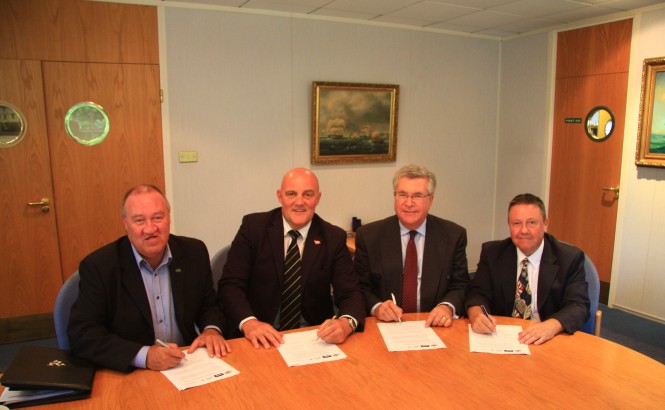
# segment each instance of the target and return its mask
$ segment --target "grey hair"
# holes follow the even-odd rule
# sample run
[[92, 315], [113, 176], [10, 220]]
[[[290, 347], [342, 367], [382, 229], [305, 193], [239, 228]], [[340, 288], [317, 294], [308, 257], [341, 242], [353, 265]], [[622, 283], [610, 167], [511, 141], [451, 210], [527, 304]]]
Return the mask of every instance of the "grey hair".
[[168, 200], [163, 193], [159, 188], [152, 184], [142, 184], [133, 187], [128, 190], [124, 195], [122, 204], [121, 209], [121, 214], [123, 218], [126, 217], [126, 212], [125, 205], [129, 196], [134, 194], [138, 194], [152, 192], [156, 192], [160, 194], [164, 199], [166, 201], [167, 209], [170, 213], [170, 205]]
[[423, 178], [427, 179], [428, 183], [428, 194], [433, 195], [436, 188], [436, 178], [435, 174], [423, 166], [414, 164], [410, 164], [402, 167], [395, 172], [393, 179], [393, 189], [396, 190], [400, 179], [405, 178], [412, 179]]

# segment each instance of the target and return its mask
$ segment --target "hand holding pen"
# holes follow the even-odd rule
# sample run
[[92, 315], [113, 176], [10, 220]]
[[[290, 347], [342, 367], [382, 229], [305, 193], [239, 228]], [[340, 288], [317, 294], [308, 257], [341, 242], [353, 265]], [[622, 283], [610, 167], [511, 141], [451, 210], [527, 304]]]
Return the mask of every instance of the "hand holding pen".
[[393, 322], [397, 321], [401, 323], [401, 318], [403, 311], [397, 304], [395, 296], [392, 292], [391, 295], [391, 299], [385, 301], [377, 305], [372, 314], [378, 319], [385, 322]]
[[325, 332], [333, 323], [336, 320], [337, 316], [333, 315], [331, 319], [320, 326], [318, 331], [317, 333], [317, 337], [315, 341], [319, 341], [322, 337], [322, 333], [326, 335], [330, 334]]
[[484, 305], [481, 305], [480, 307], [484, 316], [486, 317], [489, 322], [488, 326], [491, 331], [490, 333], [494, 334], [496, 331], [496, 320], [492, 317], [490, 316], [488, 311]]
[[146, 357], [146, 367], [155, 370], [165, 370], [176, 366], [184, 360], [186, 360], [185, 354], [174, 344], [167, 344], [157, 338], [154, 345], [149, 347]]

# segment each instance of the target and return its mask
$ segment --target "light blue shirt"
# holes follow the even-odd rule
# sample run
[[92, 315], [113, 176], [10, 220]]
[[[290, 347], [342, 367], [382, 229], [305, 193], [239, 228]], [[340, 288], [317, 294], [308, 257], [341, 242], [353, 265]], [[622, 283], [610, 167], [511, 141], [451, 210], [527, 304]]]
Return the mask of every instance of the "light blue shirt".
[[[155, 337], [165, 342], [175, 343], [179, 346], [184, 345], [184, 339], [178, 328], [175, 316], [175, 312], [172, 297], [172, 289], [170, 280], [169, 267], [172, 257], [168, 243], [162, 260], [157, 268], [153, 270], [149, 263], [145, 261], [132, 244], [132, 250], [139, 268], [150, 306]], [[132, 365], [139, 368], [146, 368], [146, 363], [147, 353], [150, 346], [143, 346], [132, 361]]]
[[[417, 233], [414, 238], [417, 254], [418, 269], [417, 286], [417, 311], [421, 313], [421, 297], [422, 275], [422, 271], [426, 234], [426, 226], [427, 220], [425, 219], [421, 225], [415, 230]], [[406, 258], [406, 251], [410, 236], [410, 230], [405, 227], [399, 221], [402, 248], [403, 266]], [[443, 304], [449, 307], [453, 313], [453, 318], [457, 319], [458, 317], [454, 306], [448, 302], [442, 302], [437, 304], [437, 306]]]

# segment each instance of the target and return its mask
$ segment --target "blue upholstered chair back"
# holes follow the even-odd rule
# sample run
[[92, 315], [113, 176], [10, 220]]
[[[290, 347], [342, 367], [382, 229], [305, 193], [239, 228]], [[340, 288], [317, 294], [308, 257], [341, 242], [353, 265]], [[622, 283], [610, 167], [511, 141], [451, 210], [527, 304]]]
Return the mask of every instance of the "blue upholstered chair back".
[[211, 261], [211, 265], [213, 282], [213, 286], [216, 292], [218, 288], [218, 283], [222, 276], [223, 268], [226, 262], [228, 253], [231, 246], [227, 245], [217, 252], [213, 257]]
[[59, 292], [55, 302], [54, 313], [54, 322], [58, 346], [61, 349], [69, 349], [69, 342], [67, 334], [67, 329], [71, 308], [78, 296], [79, 290], [79, 273], [77, 271], [67, 279]]
[[585, 253], [585, 262], [584, 264], [586, 280], [588, 284], [588, 290], [590, 302], [590, 316], [588, 320], [580, 329], [582, 331], [591, 334], [596, 334], [596, 324], [599, 300], [600, 284], [598, 273], [595, 266], [589, 257]]

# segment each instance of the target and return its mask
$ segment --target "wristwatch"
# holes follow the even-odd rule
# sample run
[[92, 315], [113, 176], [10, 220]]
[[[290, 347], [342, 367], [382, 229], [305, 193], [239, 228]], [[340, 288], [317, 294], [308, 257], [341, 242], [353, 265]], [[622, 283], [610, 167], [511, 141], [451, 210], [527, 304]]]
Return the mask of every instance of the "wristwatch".
[[350, 316], [343, 316], [343, 318], [347, 319], [352, 330], [352, 333], [355, 332], [355, 331], [357, 327], [356, 320]]

